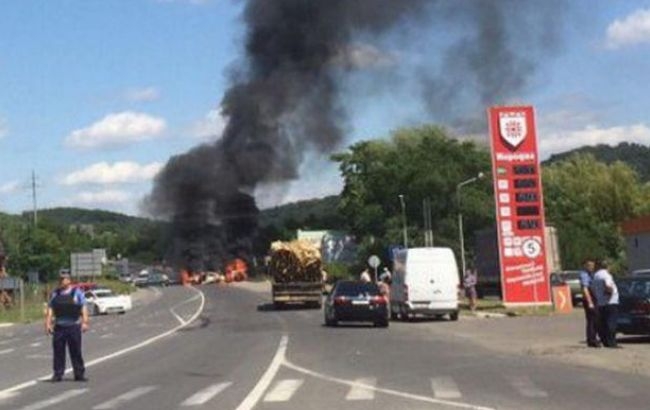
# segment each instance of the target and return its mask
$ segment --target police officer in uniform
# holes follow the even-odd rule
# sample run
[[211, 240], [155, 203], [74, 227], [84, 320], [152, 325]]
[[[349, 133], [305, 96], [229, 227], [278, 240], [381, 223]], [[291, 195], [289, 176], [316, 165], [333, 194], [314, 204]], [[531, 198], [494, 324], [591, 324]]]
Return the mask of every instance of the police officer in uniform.
[[87, 381], [85, 374], [85, 368], [81, 350], [82, 344], [82, 332], [88, 331], [89, 323], [85, 297], [81, 289], [71, 286], [71, 279], [69, 273], [61, 273], [59, 280], [59, 286], [51, 295], [46, 313], [45, 324], [45, 329], [47, 333], [52, 335], [53, 357], [53, 371], [52, 382], [60, 382], [65, 371], [66, 354], [65, 350], [67, 345], [74, 372], [74, 380], [83, 382]]

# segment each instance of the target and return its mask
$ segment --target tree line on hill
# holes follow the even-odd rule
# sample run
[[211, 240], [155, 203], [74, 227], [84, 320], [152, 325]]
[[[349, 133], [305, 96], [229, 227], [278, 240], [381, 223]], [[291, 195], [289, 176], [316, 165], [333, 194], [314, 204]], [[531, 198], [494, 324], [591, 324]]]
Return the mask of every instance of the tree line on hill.
[[[429, 202], [434, 244], [459, 250], [457, 215], [461, 209], [465, 222], [466, 248], [470, 262], [474, 252], [474, 233], [494, 225], [494, 203], [490, 173], [490, 156], [487, 147], [471, 141], [461, 141], [450, 136], [445, 129], [428, 125], [396, 130], [389, 137], [358, 142], [331, 157], [339, 167], [345, 185], [340, 195], [293, 203], [261, 211], [259, 221], [260, 227], [254, 250], [257, 256], [264, 255], [272, 241], [292, 239], [298, 229], [316, 230], [327, 229], [348, 231], [357, 237], [360, 247], [358, 268], [370, 254], [379, 254], [386, 260], [388, 245], [402, 244], [403, 224], [406, 220], [409, 246], [424, 245], [425, 199]], [[650, 147], [624, 143], [616, 147], [597, 146], [553, 156], [543, 164], [543, 181], [547, 224], [557, 227], [562, 262], [565, 268], [577, 268], [585, 256], [608, 257], [620, 270], [625, 268], [625, 250], [619, 227], [624, 220], [650, 212]], [[110, 257], [123, 255], [140, 262], [149, 263], [164, 256], [172, 241], [163, 222], [98, 210], [59, 208], [39, 211], [38, 224], [35, 228], [30, 214], [16, 215], [0, 214], [0, 238], [9, 257], [8, 268], [10, 272], [24, 273], [34, 269], [45, 275], [55, 275], [59, 268], [69, 266], [69, 253], [106, 247]], [[487, 173], [486, 177], [462, 188], [460, 205], [456, 195], [456, 184], [480, 173]], [[400, 195], [404, 201], [404, 220]]]

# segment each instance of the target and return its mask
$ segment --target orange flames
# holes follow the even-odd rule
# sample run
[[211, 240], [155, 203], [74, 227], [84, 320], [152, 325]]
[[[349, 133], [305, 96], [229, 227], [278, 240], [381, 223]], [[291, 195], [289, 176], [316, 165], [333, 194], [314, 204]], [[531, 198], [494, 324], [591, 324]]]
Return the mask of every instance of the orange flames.
[[247, 265], [244, 260], [237, 258], [227, 263], [225, 270], [225, 278], [226, 282], [238, 281], [242, 281], [247, 279], [248, 269]]

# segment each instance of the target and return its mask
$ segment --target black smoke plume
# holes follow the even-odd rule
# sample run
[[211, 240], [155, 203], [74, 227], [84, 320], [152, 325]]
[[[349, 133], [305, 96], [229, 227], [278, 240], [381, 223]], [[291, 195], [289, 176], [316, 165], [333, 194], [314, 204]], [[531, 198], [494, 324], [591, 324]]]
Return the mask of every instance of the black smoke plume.
[[[425, 47], [419, 52], [438, 56], [443, 62], [440, 73], [430, 75], [431, 70], [423, 67], [419, 77], [422, 95], [436, 120], [460, 120], [467, 111], [459, 110], [516, 96], [525, 88], [536, 64], [534, 51], [550, 47], [555, 23], [548, 27], [551, 9], [559, 5], [559, 1], [498, 0], [247, 0], [242, 17], [246, 27], [243, 56], [231, 74], [231, 85], [221, 101], [222, 113], [229, 121], [222, 136], [216, 143], [202, 145], [170, 159], [156, 179], [153, 190], [145, 202], [148, 212], [171, 221], [175, 253], [170, 257], [176, 264], [194, 268], [217, 267], [236, 254], [250, 252], [257, 227], [258, 210], [252, 193], [262, 183], [287, 181], [298, 177], [298, 169], [306, 152], [327, 154], [344, 142], [345, 111], [340, 102], [340, 80], [357, 67], [359, 55], [373, 57], [373, 48], [353, 49], [359, 38], [379, 38], [397, 29], [410, 33], [449, 37], [448, 49], [426, 49], [426, 40], [418, 39]], [[397, 36], [403, 40], [413, 34]]]
[[229, 120], [221, 139], [212, 144], [199, 146], [184, 154], [172, 157], [156, 179], [153, 191], [146, 201], [147, 209], [154, 214], [171, 220], [176, 252], [171, 257], [176, 264], [196, 269], [222, 264], [225, 259], [250, 250], [255, 231], [258, 211], [252, 194], [257, 184], [294, 179], [305, 152], [312, 150], [328, 154], [343, 141], [344, 112], [338, 101], [338, 79], [348, 67], [339, 63], [357, 34], [383, 33], [417, 15], [427, 1], [423, 0], [396, 1], [392, 0], [251, 0], [246, 3], [243, 18], [247, 28], [242, 66], [234, 71], [232, 85], [222, 99], [222, 114]]

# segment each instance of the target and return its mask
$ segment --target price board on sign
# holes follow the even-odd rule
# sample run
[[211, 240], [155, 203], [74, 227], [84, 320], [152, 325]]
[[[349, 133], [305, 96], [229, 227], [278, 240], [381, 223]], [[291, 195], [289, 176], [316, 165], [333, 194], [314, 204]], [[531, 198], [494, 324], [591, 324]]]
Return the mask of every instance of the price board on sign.
[[551, 304], [549, 277], [546, 263], [544, 210], [534, 111], [532, 106], [514, 106], [512, 107], [493, 107], [488, 110], [488, 116], [490, 132], [494, 190], [503, 301], [507, 305]]

